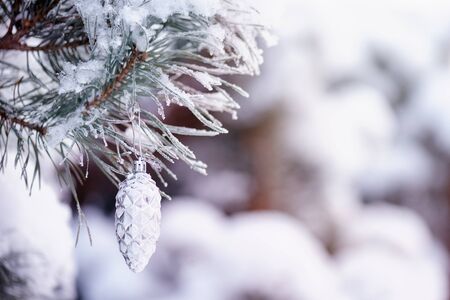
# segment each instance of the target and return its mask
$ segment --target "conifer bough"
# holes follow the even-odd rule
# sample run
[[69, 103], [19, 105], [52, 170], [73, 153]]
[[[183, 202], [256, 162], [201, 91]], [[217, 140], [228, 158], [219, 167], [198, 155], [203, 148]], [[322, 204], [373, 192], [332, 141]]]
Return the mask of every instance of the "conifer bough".
[[[60, 178], [74, 190], [74, 181], [82, 181], [88, 175], [89, 163], [94, 162], [116, 185], [122, 176], [130, 172], [133, 160], [139, 157], [148, 163], [163, 184], [165, 175], [175, 177], [168, 165], [176, 160], [182, 160], [196, 171], [205, 172], [206, 165], [197, 160], [193, 152], [177, 138], [181, 135], [201, 135], [210, 136], [226, 132], [221, 123], [213, 116], [213, 112], [226, 112], [234, 115], [239, 106], [229, 94], [235, 92], [246, 95], [242, 89], [224, 79], [224, 75], [258, 75], [263, 53], [257, 45], [258, 36], [266, 36], [266, 29], [255, 10], [238, 0], [67, 0], [7, 0], [0, 3], [0, 168], [4, 168], [12, 151], [16, 166], [22, 168], [22, 175], [29, 189], [40, 176], [40, 158], [44, 153], [58, 166]], [[203, 124], [203, 128], [188, 128], [164, 123], [165, 113], [169, 105], [185, 107]]]

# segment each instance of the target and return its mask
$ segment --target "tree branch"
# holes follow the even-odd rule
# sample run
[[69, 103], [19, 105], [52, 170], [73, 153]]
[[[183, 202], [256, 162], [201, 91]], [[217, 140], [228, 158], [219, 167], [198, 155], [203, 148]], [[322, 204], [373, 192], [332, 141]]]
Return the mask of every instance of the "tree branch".
[[[26, 19], [24, 18], [17, 20], [16, 19], [21, 16], [20, 6], [24, 4], [20, 0], [16, 0], [13, 5], [13, 10], [11, 13], [9, 26], [7, 31], [0, 39], [0, 50], [34, 51], [56, 51], [66, 49], [75, 48], [79, 46], [87, 45], [89, 41], [87, 37], [83, 37], [79, 40], [69, 42], [58, 45], [54, 44], [49, 44], [41, 46], [29, 46], [21, 40], [26, 37], [31, 33], [44, 27], [44, 29], [51, 30], [50, 26], [54, 26], [64, 21], [68, 18], [74, 18], [74, 16], [64, 17], [60, 17], [56, 19], [48, 20], [46, 19], [48, 14], [59, 2], [59, 0], [52, 1], [47, 5], [40, 9], [36, 13], [32, 18]], [[13, 34], [13, 28], [16, 27], [16, 31]]]
[[137, 62], [145, 60], [149, 55], [145, 52], [140, 52], [133, 48], [131, 55], [122, 70], [118, 73], [116, 77], [111, 84], [106, 87], [101, 94], [96, 97], [91, 101], [85, 104], [86, 112], [100, 105], [110, 97], [115, 90], [119, 89], [123, 81], [133, 68]]
[[41, 135], [45, 135], [47, 132], [47, 128], [41, 125], [36, 124], [28, 122], [23, 119], [13, 116], [10, 115], [5, 111], [0, 108], [0, 118], [4, 120], [8, 121], [13, 124], [15, 124], [23, 128], [27, 128], [27, 129], [35, 131], [41, 134]]
[[0, 50], [6, 50], [29, 51], [58, 51], [64, 49], [74, 48], [87, 45], [89, 42], [88, 38], [84, 38], [83, 40], [75, 41], [67, 43], [60, 45], [55, 45], [49, 44], [51, 45], [35, 46], [30, 46], [23, 44], [18, 41], [14, 39], [0, 39]]
[[[95, 97], [92, 101], [85, 104], [85, 108], [86, 112], [100, 105], [110, 97], [114, 91], [121, 87], [123, 81], [128, 75], [136, 64], [138, 62], [146, 59], [148, 55], [146, 52], [138, 52], [137, 50], [133, 49], [132, 53], [124, 67], [112, 82], [99, 96]], [[5, 111], [0, 108], [0, 118], [9, 122], [30, 130], [36, 131], [42, 135], [46, 135], [47, 131], [47, 128], [41, 125], [31, 123], [23, 119], [13, 116], [12, 116]]]

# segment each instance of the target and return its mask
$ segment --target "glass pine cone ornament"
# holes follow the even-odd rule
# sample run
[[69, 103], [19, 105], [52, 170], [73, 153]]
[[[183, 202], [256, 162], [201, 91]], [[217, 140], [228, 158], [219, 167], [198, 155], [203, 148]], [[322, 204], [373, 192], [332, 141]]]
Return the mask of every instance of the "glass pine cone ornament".
[[161, 208], [161, 196], [158, 188], [150, 175], [146, 173], [146, 166], [144, 161], [139, 160], [134, 162], [134, 168], [132, 173], [128, 175], [126, 179], [119, 184], [119, 190], [116, 197], [115, 226], [117, 239], [119, 244], [119, 248], [129, 268], [134, 272], [141, 272], [148, 263], [156, 248], [156, 243], [160, 234]]

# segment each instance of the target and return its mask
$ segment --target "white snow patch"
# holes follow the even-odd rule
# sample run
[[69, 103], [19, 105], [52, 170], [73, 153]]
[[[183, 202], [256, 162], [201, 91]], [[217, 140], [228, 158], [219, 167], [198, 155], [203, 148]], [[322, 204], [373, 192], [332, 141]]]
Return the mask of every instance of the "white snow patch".
[[58, 124], [52, 126], [48, 128], [48, 131], [45, 137], [46, 141], [50, 148], [53, 148], [58, 145], [66, 138], [68, 133], [72, 130], [76, 128], [85, 124], [85, 123], [82, 117], [82, 110], [81, 108], [76, 111], [70, 115], [62, 122]]
[[207, 17], [212, 16], [218, 12], [222, 7], [222, 1], [218, 0], [151, 0], [146, 7], [150, 15], [157, 17], [163, 20], [165, 20], [170, 16], [174, 14], [180, 14], [187, 15], [191, 13]]
[[416, 92], [413, 96], [410, 103], [404, 110], [403, 120], [405, 129], [411, 134], [420, 137], [430, 134], [434, 137], [435, 141], [441, 149], [450, 152], [450, 120], [449, 116], [450, 108], [450, 88], [448, 84], [450, 80], [450, 71], [447, 69], [442, 69], [431, 74], [423, 81], [419, 85]]
[[89, 60], [89, 61], [81, 63], [77, 65], [72, 64], [67, 62], [63, 64], [63, 72], [59, 75], [60, 83], [60, 87], [59, 92], [62, 93], [73, 92], [77, 93], [81, 91], [89, 84], [93, 81], [101, 77], [104, 67], [102, 62], [97, 60]]
[[[75, 295], [75, 285], [74, 242], [70, 226], [71, 212], [68, 206], [59, 201], [59, 194], [45, 181], [52, 181], [53, 178], [47, 178], [43, 181], [40, 190], [34, 189], [31, 197], [20, 177], [20, 170], [15, 170], [13, 166], [8, 166], [5, 171], [0, 177], [0, 184], [2, 188], [2, 193], [0, 199], [0, 257], [4, 259], [17, 253], [21, 256], [17, 258], [17, 265], [13, 269], [21, 280], [25, 280], [26, 286], [14, 291], [22, 299], [73, 299]], [[15, 260], [8, 261], [14, 266]]]

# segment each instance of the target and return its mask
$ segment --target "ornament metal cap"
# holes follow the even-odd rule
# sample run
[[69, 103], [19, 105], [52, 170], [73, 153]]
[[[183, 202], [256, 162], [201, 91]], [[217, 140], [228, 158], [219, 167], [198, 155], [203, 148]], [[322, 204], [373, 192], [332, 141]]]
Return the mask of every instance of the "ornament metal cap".
[[133, 171], [136, 173], [145, 173], [146, 171], [146, 164], [144, 160], [138, 159], [133, 162]]

